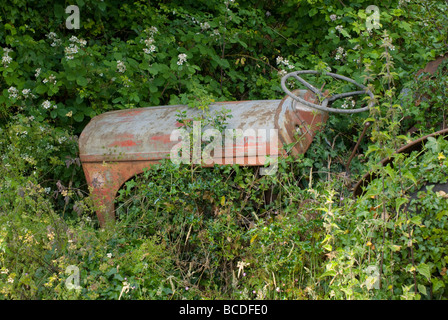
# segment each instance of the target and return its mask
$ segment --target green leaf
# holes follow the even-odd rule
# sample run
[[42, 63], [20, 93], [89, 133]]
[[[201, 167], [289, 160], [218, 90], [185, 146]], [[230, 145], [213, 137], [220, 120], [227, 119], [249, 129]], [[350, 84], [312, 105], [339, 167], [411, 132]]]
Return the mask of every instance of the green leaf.
[[425, 276], [428, 281], [430, 281], [431, 277], [430, 268], [427, 264], [423, 263], [422, 263], [416, 267], [417, 271], [424, 276]]
[[403, 176], [409, 179], [410, 180], [415, 184], [413, 185], [417, 185], [417, 181], [415, 177], [414, 176], [411, 171], [407, 171]]
[[448, 217], [448, 210], [444, 210], [439, 212], [438, 212], [436, 216], [436, 219], [441, 220], [444, 215], [447, 215]]
[[396, 211], [398, 212], [400, 207], [404, 204], [408, 202], [408, 199], [407, 198], [399, 197], [400, 198], [396, 198]]
[[434, 293], [438, 292], [439, 290], [440, 289], [445, 287], [445, 285], [443, 281], [436, 278], [434, 278], [431, 280], [433, 284], [433, 289], [432, 289]]
[[328, 270], [324, 272], [320, 277], [320, 278], [327, 277], [332, 277], [336, 275], [337, 274], [336, 271], [332, 270]]
[[77, 84], [84, 87], [85, 86], [89, 83], [88, 82], [86, 78], [82, 76], [78, 76], [76, 80]]
[[58, 111], [58, 115], [61, 117], [65, 117], [68, 111], [66, 110], [68, 109], [62, 108], [58, 108], [57, 111]]
[[410, 221], [414, 224], [418, 226], [420, 226], [422, 222], [422, 217], [418, 215], [419, 216], [415, 216], [410, 219]]
[[114, 279], [116, 279], [120, 281], [123, 281], [124, 279], [120, 274], [116, 273], [114, 276]]
[[113, 275], [117, 273], [117, 269], [116, 267], [112, 267], [106, 274], [106, 276], [108, 276]]
[[45, 93], [47, 91], [47, 87], [45, 85], [41, 84], [37, 86], [35, 90], [36, 90], [36, 93], [41, 94]]
[[96, 114], [95, 110], [94, 110], [90, 107], [86, 108], [84, 111], [84, 115], [88, 116], [88, 117], [92, 118], [97, 115]]
[[77, 122], [82, 122], [84, 119], [84, 114], [80, 112], [76, 113], [73, 117], [73, 119]]
[[427, 294], [426, 291], [426, 287], [424, 285], [418, 284], [418, 290], [421, 294], [425, 295]]

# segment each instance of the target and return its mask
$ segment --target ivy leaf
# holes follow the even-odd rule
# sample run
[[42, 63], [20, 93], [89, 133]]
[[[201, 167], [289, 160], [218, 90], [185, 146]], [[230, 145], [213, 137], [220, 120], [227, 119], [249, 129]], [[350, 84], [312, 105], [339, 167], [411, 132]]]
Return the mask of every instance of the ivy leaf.
[[415, 216], [411, 218], [410, 221], [414, 224], [418, 226], [420, 226], [422, 222], [422, 217], [420, 216]]
[[448, 217], [448, 210], [442, 210], [444, 211], [440, 211], [438, 214], [437, 212], [436, 219], [441, 220], [444, 215], [447, 215]]

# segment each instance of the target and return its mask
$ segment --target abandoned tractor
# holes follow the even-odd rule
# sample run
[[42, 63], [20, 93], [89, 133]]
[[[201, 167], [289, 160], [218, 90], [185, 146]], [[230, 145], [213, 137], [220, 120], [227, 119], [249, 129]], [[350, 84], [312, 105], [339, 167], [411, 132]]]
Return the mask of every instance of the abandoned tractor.
[[[236, 164], [244, 166], [259, 166], [267, 170], [267, 164], [274, 163], [276, 158], [286, 156], [283, 144], [295, 144], [289, 152], [292, 156], [305, 153], [311, 144], [316, 133], [327, 120], [329, 112], [346, 113], [354, 113], [368, 111], [374, 98], [373, 93], [366, 87], [349, 78], [333, 73], [326, 73], [327, 76], [350, 83], [360, 90], [328, 96], [300, 77], [305, 74], [320, 75], [317, 71], [307, 70], [289, 73], [282, 78], [281, 85], [287, 95], [281, 100], [241, 101], [233, 102], [218, 102], [209, 106], [210, 112], [226, 109], [231, 115], [226, 127], [226, 132], [230, 131], [243, 133], [242, 139], [225, 137], [220, 151], [215, 148], [210, 158], [205, 161], [192, 162], [207, 166], [218, 164]], [[97, 216], [101, 226], [115, 219], [114, 199], [119, 189], [126, 181], [162, 160], [173, 156], [173, 152], [180, 143], [178, 133], [183, 124], [178, 121], [179, 112], [184, 113], [187, 119], [193, 119], [199, 115], [201, 111], [184, 105], [174, 105], [114, 111], [95, 116], [83, 130], [79, 140], [80, 160], [97, 209]], [[355, 109], [335, 109], [330, 106], [335, 100], [355, 95], [370, 95], [370, 101], [366, 107]], [[287, 87], [287, 80], [298, 80], [307, 89], [290, 91]]]
[[[288, 73], [281, 80], [281, 86], [287, 96], [280, 100], [270, 100], [218, 102], [208, 106], [211, 113], [226, 109], [230, 114], [225, 131], [233, 133], [216, 143], [207, 160], [203, 159], [200, 152], [195, 155], [194, 146], [192, 154], [188, 152], [186, 160], [194, 164], [205, 166], [236, 164], [244, 166], [260, 166], [268, 174], [268, 168], [275, 169], [276, 159], [289, 155], [305, 154], [311, 144], [316, 133], [328, 119], [330, 112], [350, 114], [367, 111], [372, 107], [374, 99], [373, 93], [366, 87], [349, 78], [333, 73], [321, 73], [311, 70]], [[84, 129], [79, 140], [80, 160], [97, 209], [97, 217], [102, 227], [115, 220], [114, 200], [119, 189], [127, 181], [163, 159], [180, 160], [173, 158], [181, 148], [190, 150], [190, 143], [184, 144], [187, 137], [179, 133], [185, 123], [179, 122], [179, 114], [183, 113], [187, 120], [197, 118], [202, 111], [185, 105], [151, 107], [108, 112], [94, 117]], [[304, 74], [323, 75], [347, 82], [359, 88], [360, 90], [332, 95], [318, 89], [302, 78]], [[338, 109], [330, 107], [335, 100], [357, 95], [369, 95], [366, 107], [354, 109]], [[400, 148], [396, 153], [409, 153], [415, 150], [420, 150], [428, 138], [448, 134], [448, 128], [418, 139]], [[365, 174], [355, 186], [353, 193], [356, 197], [362, 195], [366, 186], [377, 176], [370, 172]], [[287, 86], [291, 79], [296, 80], [306, 88], [290, 91]], [[193, 133], [201, 134], [200, 122], [198, 128], [193, 127]], [[392, 157], [380, 162], [385, 165], [392, 163]], [[294, 145], [287, 154], [283, 145]], [[435, 188], [447, 189], [445, 184]], [[213, 132], [215, 140], [220, 133]]]

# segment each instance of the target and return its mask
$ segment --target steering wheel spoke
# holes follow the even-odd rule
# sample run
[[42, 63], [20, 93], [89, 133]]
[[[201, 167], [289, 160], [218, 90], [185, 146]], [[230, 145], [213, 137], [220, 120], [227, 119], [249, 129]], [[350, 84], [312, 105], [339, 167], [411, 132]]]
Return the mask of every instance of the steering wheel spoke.
[[[332, 77], [336, 79], [342, 80], [353, 84], [362, 89], [362, 90], [338, 94], [332, 96], [327, 99], [322, 92], [306, 81], [299, 76], [301, 74], [320, 74], [320, 72], [313, 70], [302, 70], [286, 74], [281, 80], [281, 86], [285, 93], [295, 100], [300, 102], [305, 105], [322, 111], [340, 113], [357, 113], [367, 111], [371, 108], [372, 104], [370, 102], [367, 107], [356, 109], [338, 109], [327, 107], [328, 104], [338, 99], [356, 95], [360, 95], [365, 94], [369, 95], [373, 102], [374, 97], [373, 93], [365, 86], [347, 77], [333, 73], [323, 73], [323, 75], [327, 75]], [[286, 80], [292, 76], [310, 90], [320, 97], [324, 99], [320, 105], [312, 103], [301, 98], [293, 94], [290, 90], [286, 88]]]

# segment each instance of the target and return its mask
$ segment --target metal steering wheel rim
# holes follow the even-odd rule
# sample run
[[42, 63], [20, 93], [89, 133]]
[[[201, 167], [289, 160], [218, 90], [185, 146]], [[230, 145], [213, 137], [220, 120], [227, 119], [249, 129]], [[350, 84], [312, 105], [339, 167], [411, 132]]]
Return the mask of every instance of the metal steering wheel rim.
[[[369, 103], [369, 105], [365, 107], [357, 109], [338, 109], [327, 107], [328, 103], [332, 102], [338, 99], [347, 97], [355, 95], [366, 94], [370, 96], [373, 101], [374, 95], [367, 87], [363, 85], [358, 83], [352, 79], [338, 74], [327, 72], [320, 72], [313, 70], [302, 70], [289, 73], [282, 77], [281, 82], [281, 86], [285, 93], [293, 99], [300, 102], [305, 105], [322, 111], [329, 112], [350, 114], [351, 113], [357, 113], [367, 111], [371, 108], [372, 104]], [[321, 74], [330, 76], [336, 79], [344, 80], [357, 86], [364, 90], [344, 93], [335, 95], [325, 99], [321, 91], [298, 76], [300, 74]], [[305, 100], [295, 95], [286, 88], [286, 80], [291, 77], [293, 77], [300, 82], [319, 97], [324, 98], [321, 105], [318, 105]]]

